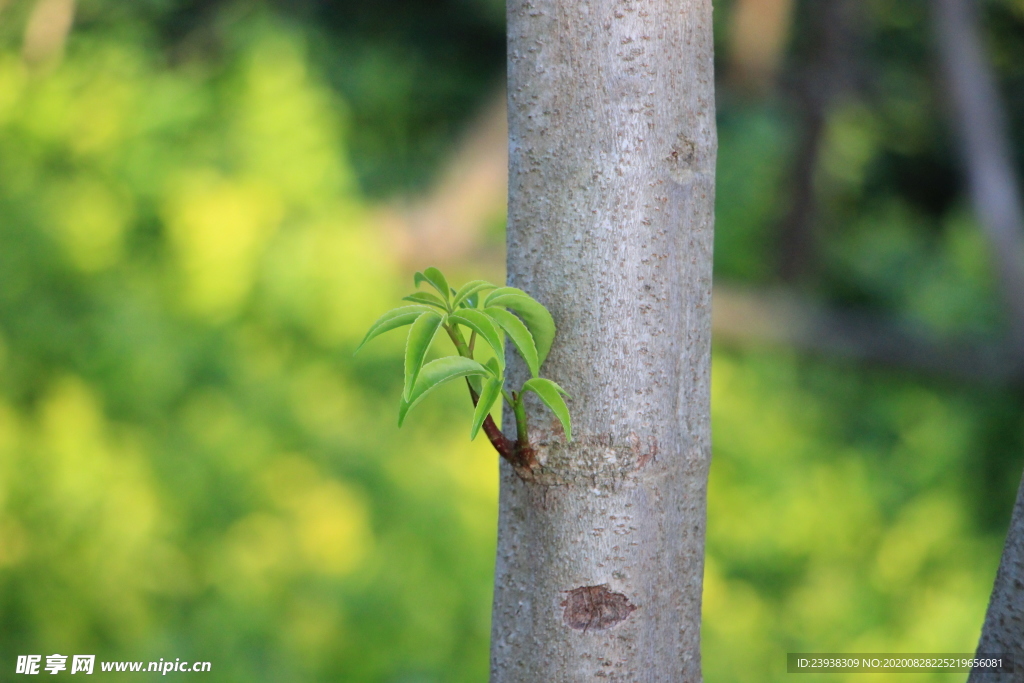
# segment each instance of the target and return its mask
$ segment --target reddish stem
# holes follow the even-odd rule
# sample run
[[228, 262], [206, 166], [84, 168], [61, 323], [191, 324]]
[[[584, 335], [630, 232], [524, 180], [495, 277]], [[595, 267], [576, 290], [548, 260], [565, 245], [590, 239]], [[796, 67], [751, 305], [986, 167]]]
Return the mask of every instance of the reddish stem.
[[[536, 463], [533, 451], [528, 444], [519, 440], [513, 441], [507, 438], [495, 423], [489, 414], [485, 419], [482, 426], [484, 431], [492, 445], [501, 457], [505, 459], [518, 470], [524, 468], [530, 471]], [[467, 380], [474, 407], [478, 404], [479, 397]]]
[[492, 418], [489, 414], [485, 419], [482, 426], [485, 433], [492, 444], [499, 454], [511, 463], [515, 464], [514, 454], [517, 450], [517, 444], [506, 437], [497, 426]]

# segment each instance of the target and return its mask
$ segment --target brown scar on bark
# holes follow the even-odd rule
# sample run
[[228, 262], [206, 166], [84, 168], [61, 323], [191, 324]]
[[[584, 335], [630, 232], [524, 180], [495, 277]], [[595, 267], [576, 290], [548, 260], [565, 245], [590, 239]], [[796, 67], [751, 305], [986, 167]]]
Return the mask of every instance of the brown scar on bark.
[[672, 147], [666, 160], [674, 166], [681, 166], [685, 168], [690, 168], [695, 164], [697, 155], [696, 150], [696, 143], [684, 134], [679, 134], [676, 140], [676, 144]]
[[608, 629], [628, 618], [638, 607], [632, 604], [624, 594], [612, 592], [607, 584], [593, 586], [585, 586], [566, 591], [567, 598], [559, 604], [564, 608], [563, 621], [570, 628], [583, 631]]
[[686, 135], [681, 133], [677, 137], [675, 143], [670, 149], [665, 159], [667, 165], [669, 177], [677, 183], [685, 184], [700, 176], [706, 175], [709, 170], [709, 156], [705, 150], [700, 149], [695, 141]]
[[641, 469], [645, 467], [657, 458], [658, 450], [658, 443], [656, 438], [651, 437], [646, 449], [643, 449], [639, 438], [635, 432], [631, 432], [630, 437], [632, 447], [636, 456], [637, 469]]
[[647, 450], [643, 451], [637, 461], [638, 469], [645, 467], [653, 461], [657, 459], [658, 451], [658, 447], [657, 440], [652, 438], [652, 441]]

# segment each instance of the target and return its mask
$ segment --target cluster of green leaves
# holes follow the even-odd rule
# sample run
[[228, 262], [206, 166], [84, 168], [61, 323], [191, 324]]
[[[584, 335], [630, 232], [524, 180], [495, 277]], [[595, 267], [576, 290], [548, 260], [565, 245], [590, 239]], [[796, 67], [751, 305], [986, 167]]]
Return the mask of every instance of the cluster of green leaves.
[[[476, 406], [470, 436], [474, 439], [494, 405], [503, 397], [511, 407], [516, 420], [518, 438], [525, 444], [527, 431], [523, 402], [526, 392], [533, 391], [561, 422], [567, 439], [571, 441], [571, 425], [569, 412], [563, 397], [564, 391], [557, 383], [539, 376], [539, 371], [550, 350], [556, 331], [553, 318], [546, 308], [523, 291], [512, 287], [500, 287], [483, 280], [470, 281], [457, 290], [451, 287], [439, 269], [431, 267], [414, 275], [415, 287], [426, 282], [434, 291], [417, 291], [403, 299], [413, 304], [394, 309], [380, 317], [370, 328], [359, 348], [378, 335], [410, 324], [405, 353], [405, 383], [399, 409], [399, 426], [403, 423], [408, 412], [435, 388], [457, 378], [466, 377]], [[506, 388], [504, 339], [506, 335], [529, 369], [531, 376], [517, 392]], [[423, 363], [434, 339], [443, 328], [453, 343], [458, 354]], [[474, 357], [477, 338], [483, 339], [494, 353], [493, 357], [480, 364]], [[469, 332], [468, 342], [463, 329]]]

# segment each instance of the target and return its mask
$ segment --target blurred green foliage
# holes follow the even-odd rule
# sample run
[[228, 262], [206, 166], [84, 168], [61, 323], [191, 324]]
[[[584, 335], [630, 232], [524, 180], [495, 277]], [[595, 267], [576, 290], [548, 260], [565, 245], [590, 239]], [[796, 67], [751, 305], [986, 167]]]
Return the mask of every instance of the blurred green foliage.
[[[33, 2], [13, 1], [0, 13], [0, 663], [11, 668], [18, 653], [96, 654], [99, 659], [212, 661], [211, 681], [481, 681], [486, 677], [497, 492], [497, 459], [484, 440], [465, 441], [471, 410], [455, 385], [398, 431], [393, 420], [402, 367], [400, 334], [353, 358], [352, 350], [369, 324], [409, 286], [369, 200], [424, 185], [454, 134], [501, 78], [503, 9], [489, 0], [397, 4], [302, 2], [250, 6], [211, 2], [83, 0], [64, 57], [29, 67], [21, 55], [21, 32]], [[779, 350], [715, 348], [713, 409], [715, 452], [710, 490], [704, 664], [709, 681], [781, 681], [787, 651], [971, 652], [976, 641], [1020, 469], [1024, 408], [1017, 390], [962, 386]], [[984, 244], [964, 201], [929, 59], [925, 3], [868, 2], [869, 87], [848, 94], [829, 112], [819, 174], [825, 267], [814, 291], [823, 300], [897, 314], [941, 333], [997, 334], [1002, 324]], [[786, 208], [785, 176], [799, 131], [787, 102], [734, 95], [725, 88], [721, 97], [717, 277], [757, 284], [775, 281], [774, 231]], [[988, 4], [992, 46], [1021, 141], [1024, 4], [1008, 0]], [[717, 30], [722, 41], [731, 3], [722, 3]]]
[[169, 66], [145, 43], [146, 34], [108, 29], [72, 36], [68, 57], [58, 68], [30, 70], [10, 44], [0, 58], [0, 499], [0, 659], [31, 652], [94, 653], [101, 659], [181, 659], [213, 661], [212, 681], [341, 680], [478, 680], [486, 668], [497, 466], [486, 447], [442, 426], [443, 413], [425, 411], [401, 437], [394, 428], [394, 377], [401, 377], [398, 339], [352, 361], [352, 350], [366, 328], [406, 287], [359, 191], [345, 150], [350, 134], [339, 99], [313, 68], [303, 33], [259, 12], [236, 18], [226, 33], [224, 59]]
[[[1021, 425], [1018, 403], [1013, 404], [1011, 443], [984, 443], [1007, 399], [923, 384], [917, 380], [766, 352], [740, 354], [718, 351], [713, 372], [713, 414], [715, 457], [709, 495], [708, 562], [706, 567], [704, 649], [705, 676], [713, 680], [783, 680], [785, 652], [972, 652], [976, 645], [1008, 518], [1004, 500], [1015, 492], [1015, 478], [999, 479], [1000, 505], [978, 496], [985, 486], [984, 461], [1019, 454]], [[999, 507], [995, 533], [978, 514], [981, 507]], [[932, 680], [963, 680], [963, 674], [917, 675]], [[830, 680], [851, 679], [859, 674], [822, 676]]]

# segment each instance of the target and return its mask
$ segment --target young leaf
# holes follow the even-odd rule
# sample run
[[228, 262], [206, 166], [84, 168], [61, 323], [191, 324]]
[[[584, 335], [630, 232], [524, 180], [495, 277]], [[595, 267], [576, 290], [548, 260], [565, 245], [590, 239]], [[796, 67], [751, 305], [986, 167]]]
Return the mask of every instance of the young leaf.
[[430, 267], [421, 272], [417, 272], [414, 276], [414, 284], [417, 286], [424, 281], [431, 285], [441, 295], [445, 302], [450, 301], [450, 288], [444, 275], [435, 267]]
[[485, 307], [505, 307], [511, 309], [521, 317], [533, 335], [538, 353], [539, 364], [543, 364], [550, 350], [556, 331], [554, 321], [551, 315], [544, 306], [521, 290], [510, 287], [504, 287], [495, 290], [488, 295], [484, 302]]
[[504, 381], [503, 372], [504, 368], [500, 366], [495, 358], [486, 360], [485, 367], [490, 370], [493, 376], [503, 382]]
[[500, 379], [496, 378], [491, 378], [484, 385], [479, 397], [477, 405], [475, 409], [471, 430], [470, 440], [474, 440], [479, 430], [494, 404], [500, 398], [502, 383]]
[[462, 286], [455, 295], [452, 301], [453, 308], [459, 305], [473, 295], [485, 289], [496, 289], [497, 286], [483, 280], [475, 280], [467, 283]]
[[554, 413], [561, 423], [564, 430], [567, 441], [572, 441], [570, 415], [562, 395], [567, 393], [559, 385], [550, 380], [542, 378], [533, 378], [524, 383], [522, 391], [532, 391], [538, 395], [543, 403]]
[[405, 354], [405, 384], [403, 395], [408, 401], [410, 397], [428, 349], [434, 337], [441, 326], [443, 319], [437, 312], [429, 311], [420, 315], [411, 326], [407, 342]]
[[505, 367], [504, 345], [500, 335], [491, 320], [483, 313], [474, 309], [463, 309], [449, 316], [448, 321], [466, 326], [484, 338], [494, 351], [501, 369]]
[[402, 397], [399, 409], [399, 426], [401, 426], [408, 412], [416, 405], [430, 392], [437, 387], [453, 379], [466, 376], [490, 375], [489, 371], [477, 362], [473, 360], [457, 356], [451, 356], [434, 360], [422, 367], [409, 398]]
[[[484, 366], [489, 371], [492, 378], [497, 379], [502, 385], [504, 382], [504, 369], [498, 365], [497, 360], [492, 357], [487, 360]], [[483, 383], [487, 378], [475, 375], [467, 377], [470, 386], [478, 397], [482, 394]]]
[[379, 335], [396, 328], [413, 323], [420, 315], [431, 310], [423, 306], [404, 306], [392, 310], [386, 313], [377, 320], [372, 326], [363, 340], [356, 349], [355, 354], [370, 340]]
[[532, 376], [536, 377], [539, 370], [539, 362], [537, 349], [533, 337], [528, 329], [516, 316], [501, 308], [489, 307], [482, 310], [506, 332], [516, 348], [527, 364]]
[[421, 304], [429, 305], [440, 309], [443, 311], [447, 311], [447, 307], [444, 301], [439, 297], [428, 292], [416, 292], [403, 298], [403, 300], [410, 301]]

